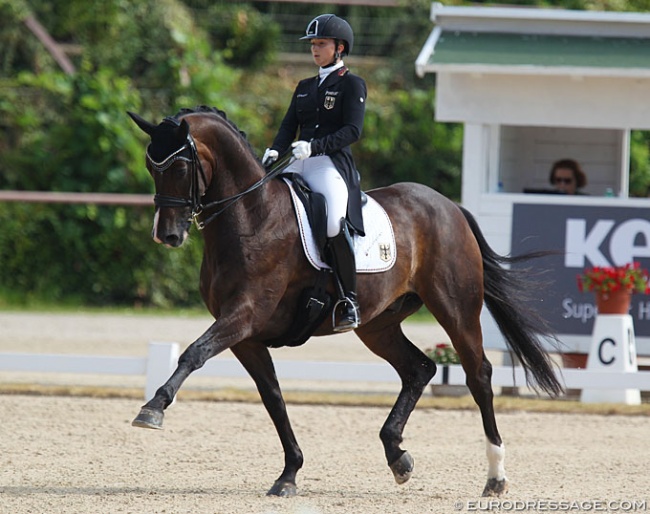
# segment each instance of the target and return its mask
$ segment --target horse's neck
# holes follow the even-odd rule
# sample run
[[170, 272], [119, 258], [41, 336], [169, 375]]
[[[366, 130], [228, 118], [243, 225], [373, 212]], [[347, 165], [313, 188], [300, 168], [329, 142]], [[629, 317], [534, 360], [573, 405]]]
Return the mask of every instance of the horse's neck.
[[211, 183], [206, 193], [206, 197], [211, 201], [219, 200], [236, 195], [244, 191], [261, 179], [265, 173], [246, 141], [231, 127], [225, 121], [217, 120], [211, 130], [206, 132], [204, 141], [207, 147], [212, 154], [214, 164]]
[[287, 187], [277, 179], [273, 179], [231, 206], [212, 223], [208, 224], [203, 231], [204, 243], [204, 262], [202, 268], [202, 282], [205, 278], [211, 284], [215, 279], [220, 283], [242, 282], [248, 275], [238, 273], [269, 259], [280, 245], [285, 249], [290, 246], [289, 242], [295, 229], [296, 221], [291, 215], [291, 202]]
[[[264, 178], [265, 172], [245, 141], [240, 138], [231, 128], [220, 123], [212, 133], [217, 135], [212, 141], [206, 140], [213, 153], [214, 168], [212, 172], [212, 180], [204, 198], [205, 204], [230, 198], [247, 190]], [[273, 222], [270, 214], [276, 209], [282, 185], [276, 180], [271, 180], [238, 199], [219, 216], [214, 223], [207, 226], [213, 225], [228, 234], [250, 235], [254, 233], [261, 233], [268, 224]]]

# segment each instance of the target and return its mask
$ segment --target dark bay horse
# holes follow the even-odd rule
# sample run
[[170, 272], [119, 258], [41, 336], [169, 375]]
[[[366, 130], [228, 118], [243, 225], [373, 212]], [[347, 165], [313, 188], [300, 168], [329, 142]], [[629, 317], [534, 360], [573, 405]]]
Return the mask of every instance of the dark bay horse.
[[[132, 424], [139, 427], [162, 428], [163, 410], [169, 406], [186, 378], [212, 357], [229, 348], [252, 377], [281, 440], [285, 457], [284, 469], [267, 494], [282, 496], [296, 495], [296, 476], [304, 459], [290, 424], [267, 342], [285, 335], [296, 313], [299, 294], [306, 285], [313, 284], [317, 273], [304, 255], [287, 185], [282, 180], [270, 179], [242, 133], [220, 111], [202, 106], [192, 110], [186, 109], [156, 125], [130, 112], [131, 119], [152, 139], [147, 151], [147, 165], [156, 185], [153, 239], [169, 247], [180, 247], [187, 238], [193, 218], [203, 229], [205, 248], [201, 269], [200, 292], [215, 322], [181, 354], [176, 371], [143, 408]], [[531, 288], [525, 273], [504, 267], [517, 259], [500, 256], [490, 249], [473, 217], [467, 211], [430, 188], [414, 183], [401, 183], [367, 192], [385, 208], [395, 229], [397, 262], [388, 272], [358, 275], [358, 295], [363, 323], [355, 332], [368, 348], [393, 366], [402, 381], [401, 391], [380, 432], [387, 462], [398, 484], [409, 480], [414, 460], [400, 446], [405, 425], [423, 391], [436, 372], [436, 365], [405, 337], [400, 324], [424, 304], [445, 330], [459, 355], [469, 389], [481, 413], [487, 445], [488, 478], [483, 495], [500, 495], [508, 489], [504, 463], [505, 450], [495, 422], [490, 364], [483, 351], [480, 314], [484, 301], [533, 385], [555, 397], [562, 389], [540, 339], [551, 335], [543, 320], [527, 304], [523, 295]], [[333, 333], [329, 318], [315, 331], [316, 336]]]

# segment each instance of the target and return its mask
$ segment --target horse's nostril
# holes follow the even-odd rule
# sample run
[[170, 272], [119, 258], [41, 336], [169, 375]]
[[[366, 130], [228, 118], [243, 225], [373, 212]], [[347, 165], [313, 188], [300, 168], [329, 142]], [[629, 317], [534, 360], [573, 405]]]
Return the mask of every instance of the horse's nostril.
[[171, 246], [178, 246], [180, 242], [180, 238], [177, 235], [173, 234], [169, 234], [165, 236], [164, 241], [165, 244]]

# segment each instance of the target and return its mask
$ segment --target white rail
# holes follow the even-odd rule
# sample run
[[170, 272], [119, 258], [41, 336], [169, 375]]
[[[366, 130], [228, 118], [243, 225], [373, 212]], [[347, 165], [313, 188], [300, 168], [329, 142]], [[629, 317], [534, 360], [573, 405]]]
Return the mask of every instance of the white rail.
[[[151, 398], [159, 386], [163, 384], [175, 368], [179, 353], [179, 345], [175, 343], [159, 343], [151, 342], [148, 357], [125, 357], [20, 353], [0, 353], [0, 371], [87, 374], [129, 375], [146, 376], [145, 399]], [[399, 381], [398, 375], [390, 365], [382, 363], [359, 363], [308, 361], [275, 361], [276, 372], [280, 380], [285, 379], [385, 383], [393, 383]], [[561, 380], [567, 389], [637, 389], [641, 391], [650, 391], [650, 371], [623, 372], [594, 371], [578, 369], [562, 369]], [[213, 359], [193, 374], [200, 376], [231, 378], [248, 377], [247, 373], [236, 359]], [[496, 386], [521, 387], [526, 385], [524, 369], [500, 366], [493, 368], [492, 384]], [[449, 369], [449, 385], [460, 385], [465, 383], [465, 373], [459, 365], [451, 365]], [[440, 371], [432, 380], [430, 384], [440, 384], [443, 378]]]

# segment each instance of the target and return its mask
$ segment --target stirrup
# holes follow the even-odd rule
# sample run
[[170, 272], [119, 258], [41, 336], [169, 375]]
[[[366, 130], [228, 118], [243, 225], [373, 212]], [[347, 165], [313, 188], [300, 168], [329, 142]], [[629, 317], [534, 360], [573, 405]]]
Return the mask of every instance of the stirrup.
[[[339, 333], [346, 332], [358, 328], [360, 321], [359, 309], [356, 302], [347, 297], [345, 297], [337, 301], [332, 310], [332, 321], [333, 331]], [[347, 319], [342, 319], [340, 323], [336, 324], [336, 318], [337, 310], [340, 305], [350, 305], [354, 318], [353, 320]]]

